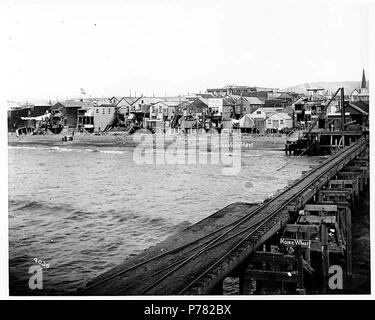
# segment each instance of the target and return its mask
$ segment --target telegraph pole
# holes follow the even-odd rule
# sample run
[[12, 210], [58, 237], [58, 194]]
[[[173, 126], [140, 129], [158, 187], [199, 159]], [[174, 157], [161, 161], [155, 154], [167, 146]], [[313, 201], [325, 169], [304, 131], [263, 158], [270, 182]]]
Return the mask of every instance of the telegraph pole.
[[344, 129], [345, 119], [345, 115], [344, 98], [344, 87], [342, 87], [341, 90], [341, 124], [342, 138], [343, 146], [345, 147]]

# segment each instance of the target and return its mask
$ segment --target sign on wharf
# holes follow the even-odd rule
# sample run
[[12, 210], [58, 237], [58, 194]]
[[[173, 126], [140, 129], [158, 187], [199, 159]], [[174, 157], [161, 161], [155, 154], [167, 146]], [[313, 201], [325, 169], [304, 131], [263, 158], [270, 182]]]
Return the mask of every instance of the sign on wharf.
[[297, 247], [306, 248], [310, 248], [311, 244], [311, 241], [309, 240], [299, 239], [281, 238], [280, 239], [280, 245], [286, 246]]

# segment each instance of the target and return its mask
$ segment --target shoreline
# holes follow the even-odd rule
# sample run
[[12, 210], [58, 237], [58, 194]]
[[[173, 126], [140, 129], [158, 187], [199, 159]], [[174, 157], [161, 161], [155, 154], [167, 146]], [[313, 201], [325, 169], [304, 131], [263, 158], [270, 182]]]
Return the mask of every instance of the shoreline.
[[[154, 148], [163, 143], [165, 148], [173, 144], [177, 147], [187, 147], [187, 148], [203, 146], [205, 142], [200, 140], [201, 135], [191, 134], [193, 135], [173, 135], [163, 134], [162, 136], [154, 134], [151, 135], [151, 139], [142, 142], [135, 140], [133, 135], [120, 135], [106, 134], [102, 135], [86, 134], [75, 134], [72, 141], [63, 141], [64, 135], [29, 135], [17, 137], [13, 134], [8, 134], [8, 146], [26, 146], [31, 145], [53, 147], [117, 147], [133, 148], [137, 147], [141, 142], [143, 146], [149, 146]], [[210, 148], [219, 149], [220, 144], [222, 148], [239, 148], [240, 145], [242, 150], [264, 150], [285, 151], [285, 136], [278, 135], [259, 135], [241, 134], [241, 140], [236, 142], [226, 141], [222, 143], [215, 141], [209, 142]]]

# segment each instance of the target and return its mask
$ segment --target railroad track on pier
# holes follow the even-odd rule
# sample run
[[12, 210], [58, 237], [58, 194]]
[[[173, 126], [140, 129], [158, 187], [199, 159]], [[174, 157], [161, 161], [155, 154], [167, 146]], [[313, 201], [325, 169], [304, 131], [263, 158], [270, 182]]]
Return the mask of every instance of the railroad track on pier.
[[318, 167], [310, 171], [291, 186], [284, 190], [270, 201], [259, 206], [251, 209], [243, 216], [219, 228], [196, 239], [187, 242], [126, 267], [107, 276], [100, 277], [95, 281], [89, 284], [77, 294], [86, 295], [141, 295], [164, 294], [196, 294], [206, 278], [208, 278], [239, 252], [255, 244], [268, 224], [273, 225], [278, 223], [277, 216], [287, 205], [294, 201], [326, 174], [340, 164], [348, 160], [357, 151], [362, 149], [365, 143], [365, 139], [361, 139], [355, 144], [343, 150], [334, 156], [329, 158]]

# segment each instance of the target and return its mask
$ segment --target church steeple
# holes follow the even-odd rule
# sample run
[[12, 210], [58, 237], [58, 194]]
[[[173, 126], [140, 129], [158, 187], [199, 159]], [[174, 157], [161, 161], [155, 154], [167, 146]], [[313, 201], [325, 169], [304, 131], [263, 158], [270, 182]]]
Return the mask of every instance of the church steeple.
[[365, 72], [363, 68], [362, 82], [361, 85], [361, 89], [365, 89], [366, 87], [366, 81]]

